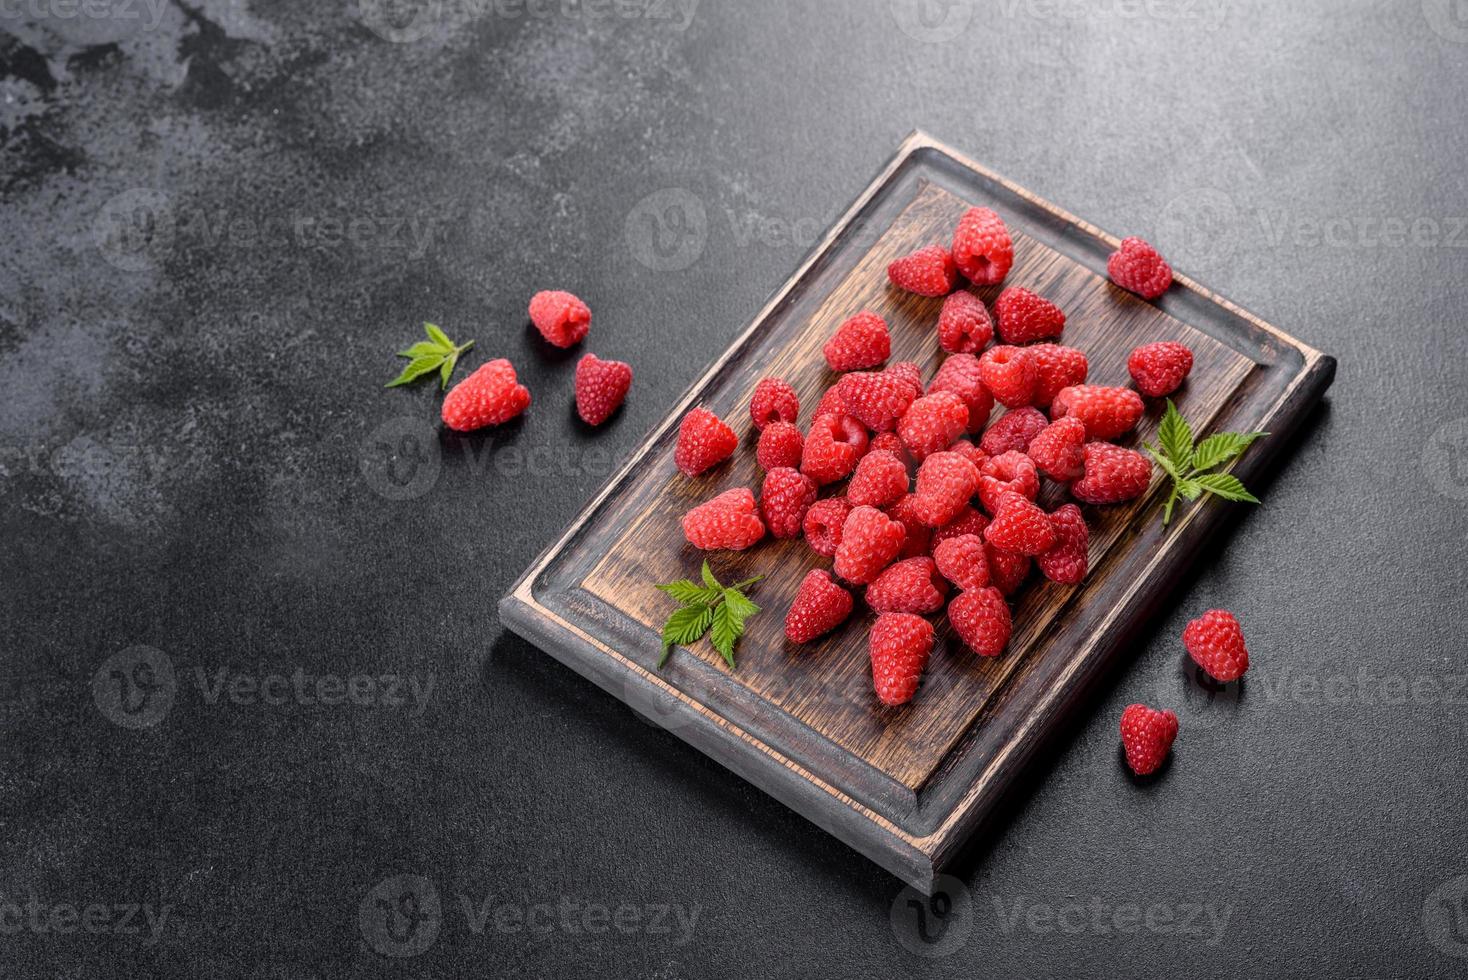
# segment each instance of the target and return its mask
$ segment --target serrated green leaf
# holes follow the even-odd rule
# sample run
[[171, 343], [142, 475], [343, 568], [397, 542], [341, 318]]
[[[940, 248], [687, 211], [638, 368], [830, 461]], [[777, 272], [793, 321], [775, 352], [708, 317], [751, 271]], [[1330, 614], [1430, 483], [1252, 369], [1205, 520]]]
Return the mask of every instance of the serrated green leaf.
[[675, 611], [665, 623], [662, 634], [662, 643], [665, 650], [674, 645], [686, 646], [695, 642], [707, 633], [715, 618], [714, 610], [703, 604], [695, 604], [682, 607]]
[[710, 635], [710, 640], [715, 649], [721, 654], [731, 669], [735, 668], [735, 661], [733, 653], [734, 645], [744, 633], [744, 622], [734, 614], [727, 601], [714, 610]]
[[1254, 442], [1268, 434], [1263, 432], [1240, 433], [1225, 432], [1213, 435], [1200, 442], [1194, 452], [1193, 467], [1201, 471], [1206, 471], [1235, 460]]
[[723, 590], [724, 604], [741, 623], [741, 633], [743, 622], [759, 612], [761, 608], [737, 590], [731, 588]]
[[456, 354], [445, 359], [440, 370], [441, 386], [441, 390], [446, 390], [449, 382], [457, 363], [458, 356]]
[[432, 356], [446, 356], [452, 348], [445, 348], [440, 345], [431, 342], [423, 341], [414, 344], [405, 350], [398, 352], [398, 356], [413, 359]]
[[1195, 480], [1191, 479], [1186, 479], [1177, 481], [1174, 488], [1175, 492], [1190, 501], [1195, 501], [1201, 496], [1204, 491], [1202, 484]]
[[701, 572], [702, 580], [708, 588], [722, 591], [723, 587], [712, 572], [709, 562], [705, 559], [702, 566]]
[[1196, 482], [1209, 493], [1226, 500], [1257, 504], [1261, 502], [1232, 474], [1222, 473], [1214, 473], [1197, 477]]
[[430, 340], [444, 348], [451, 350], [456, 347], [453, 341], [437, 326], [431, 323], [424, 322], [425, 332]]
[[655, 587], [683, 604], [702, 604], [711, 606], [720, 600], [723, 594], [722, 590], [709, 589], [686, 579]]
[[394, 387], [404, 385], [416, 380], [425, 375], [439, 369], [442, 362], [442, 356], [419, 357], [413, 360], [404, 368], [399, 376], [385, 386]]
[[1181, 480], [1184, 476], [1162, 450], [1150, 444], [1144, 444], [1144, 449], [1168, 474], [1175, 481]]
[[1167, 408], [1159, 424], [1158, 439], [1163, 452], [1179, 471], [1186, 471], [1192, 466], [1193, 448], [1193, 435], [1190, 427], [1172, 401], [1168, 399]]

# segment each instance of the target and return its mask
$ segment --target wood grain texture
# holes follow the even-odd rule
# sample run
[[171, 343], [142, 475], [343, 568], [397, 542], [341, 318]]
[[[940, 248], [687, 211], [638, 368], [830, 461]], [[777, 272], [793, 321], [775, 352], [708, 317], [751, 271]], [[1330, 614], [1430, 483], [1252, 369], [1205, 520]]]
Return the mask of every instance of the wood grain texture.
[[[916, 700], [901, 709], [884, 708], [872, 694], [866, 640], [871, 615], [865, 609], [825, 641], [797, 648], [783, 641], [782, 617], [801, 577], [811, 568], [831, 566], [800, 542], [767, 541], [745, 553], [712, 555], [713, 568], [726, 580], [767, 573], [755, 598], [766, 607], [739, 646], [739, 669], [731, 672], [705, 643], [677, 653], [670, 667], [656, 672], [659, 627], [671, 605], [647, 584], [694, 574], [703, 556], [684, 543], [678, 521], [689, 508], [730, 487], [760, 485], [746, 405], [756, 382], [770, 374], [788, 378], [801, 395], [803, 424], [833, 376], [819, 350], [841, 321], [864, 308], [879, 312], [893, 328], [893, 360], [916, 360], [929, 378], [943, 358], [932, 329], [941, 303], [889, 288], [884, 271], [889, 260], [924, 244], [947, 241], [961, 213], [975, 203], [995, 207], [1011, 225], [1017, 259], [1007, 284], [1027, 286], [1060, 304], [1069, 317], [1064, 342], [1087, 351], [1093, 383], [1127, 384], [1126, 356], [1138, 343], [1177, 339], [1195, 350], [1195, 371], [1175, 400], [1196, 429], [1290, 429], [1328, 385], [1333, 362], [1186, 281], [1155, 305], [1113, 287], [1101, 273], [1114, 240], [921, 136], [914, 137], [738, 342], [694, 387], [562, 540], [546, 552], [501, 606], [507, 623], [634, 704], [657, 704], [670, 728], [916, 884], [923, 885], [989, 812], [1015, 771], [1101, 674], [1149, 602], [1154, 602], [1227, 508], [1215, 503], [1191, 509], [1164, 533], [1159, 521], [1160, 472], [1146, 498], [1117, 508], [1084, 508], [1092, 529], [1092, 575], [1079, 588], [1056, 586], [1034, 577], [1014, 602], [1016, 633], [1007, 654], [991, 661], [975, 657], [945, 631]], [[696, 403], [730, 420], [746, 446], [733, 460], [694, 480], [680, 475], [671, 461], [677, 421]], [[1152, 437], [1161, 406], [1153, 405], [1131, 443]], [[1241, 475], [1268, 455], [1252, 452]], [[991, 305], [998, 287], [975, 290]]]

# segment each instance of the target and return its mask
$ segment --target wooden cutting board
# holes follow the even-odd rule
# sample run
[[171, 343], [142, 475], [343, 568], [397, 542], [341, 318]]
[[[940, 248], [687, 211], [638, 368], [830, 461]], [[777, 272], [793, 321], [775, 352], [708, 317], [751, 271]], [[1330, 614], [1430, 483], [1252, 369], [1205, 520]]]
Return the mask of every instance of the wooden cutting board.
[[[1333, 379], [1334, 362], [1184, 277], [1156, 304], [1137, 299], [1106, 281], [1106, 260], [1118, 241], [922, 134], [915, 134], [750, 325], [671, 410], [616, 476], [500, 602], [507, 626], [925, 892], [997, 805], [1005, 788], [1112, 667], [1137, 625], [1159, 604], [1215, 526], [1237, 512], [1237, 506], [1213, 501], [1185, 507], [1165, 531], [1161, 522], [1160, 469], [1149, 494], [1129, 505], [1085, 509], [1091, 528], [1091, 575], [1077, 588], [1032, 579], [1014, 600], [1015, 634], [1007, 653], [991, 661], [971, 655], [944, 625], [920, 693], [900, 710], [882, 707], [872, 692], [866, 637], [872, 616], [862, 603], [847, 625], [820, 643], [795, 648], [783, 638], [783, 618], [800, 580], [810, 568], [831, 566], [800, 542], [766, 542], [744, 553], [712, 555], [713, 570], [726, 582], [766, 573], [752, 597], [767, 610], [752, 620], [732, 672], [706, 642], [681, 650], [659, 671], [659, 628], [674, 606], [650, 584], [696, 575], [703, 556], [684, 542], [679, 521], [689, 508], [735, 486], [760, 487], [747, 406], [756, 382], [769, 374], [784, 377], [800, 391], [803, 427], [821, 393], [834, 381], [820, 350], [840, 321], [866, 308], [882, 314], [893, 330], [893, 360], [915, 360], [930, 378], [942, 358], [933, 330], [941, 302], [890, 289], [884, 270], [891, 259], [926, 244], [945, 242], [968, 206], [989, 206], [1003, 215], [1015, 239], [1016, 261], [1007, 283], [1026, 286], [1059, 304], [1069, 316], [1063, 341], [1088, 353], [1092, 383], [1127, 385], [1126, 356], [1139, 343], [1175, 339], [1194, 349], [1195, 369], [1174, 400], [1200, 437], [1218, 430], [1269, 430], [1234, 471], [1247, 482], [1278, 452]], [[697, 479], [686, 479], [672, 463], [679, 420], [697, 404], [728, 420], [745, 442], [732, 461]], [[1130, 444], [1153, 439], [1161, 406], [1151, 403]], [[978, 290], [991, 305], [999, 288]]]

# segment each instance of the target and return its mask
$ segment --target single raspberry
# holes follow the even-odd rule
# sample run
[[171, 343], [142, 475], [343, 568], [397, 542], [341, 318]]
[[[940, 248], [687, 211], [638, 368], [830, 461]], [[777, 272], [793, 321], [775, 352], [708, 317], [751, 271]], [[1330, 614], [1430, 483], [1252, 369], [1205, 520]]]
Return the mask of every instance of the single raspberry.
[[792, 424], [798, 422], [799, 408], [799, 398], [792, 386], [782, 378], [763, 378], [756, 386], [751, 399], [750, 410], [751, 418], [756, 429], [762, 430], [771, 422], [780, 421]]
[[1120, 250], [1112, 254], [1108, 261], [1108, 272], [1112, 281], [1119, 286], [1150, 300], [1160, 297], [1172, 285], [1174, 271], [1156, 249], [1145, 241], [1136, 237], [1130, 237], [1122, 241]]
[[1051, 423], [1041, 411], [1032, 407], [1022, 407], [1008, 411], [994, 422], [983, 435], [980, 444], [984, 452], [991, 456], [998, 456], [1011, 451], [1026, 452], [1032, 440]]
[[1048, 409], [1059, 392], [1064, 388], [1084, 384], [1088, 378], [1089, 364], [1085, 353], [1075, 348], [1056, 344], [1038, 344], [1027, 348], [1036, 366], [1037, 380], [1032, 401], [1037, 406]]
[[994, 338], [994, 325], [990, 312], [978, 296], [964, 289], [949, 295], [942, 306], [937, 327], [940, 346], [944, 351], [957, 354], [975, 354], [984, 349]]
[[868, 453], [885, 452], [890, 452], [906, 465], [910, 462], [910, 457], [900, 437], [895, 432], [882, 432], [875, 435], [869, 441]]
[[1002, 219], [993, 210], [975, 207], [964, 214], [955, 231], [951, 253], [957, 267], [969, 280], [978, 285], [997, 285], [1005, 279], [1013, 265], [1014, 251], [1011, 236]]
[[870, 632], [869, 647], [875, 693], [884, 704], [895, 707], [906, 704], [916, 693], [934, 643], [935, 633], [931, 624], [920, 616], [903, 613], [884, 613], [878, 617]]
[[932, 245], [890, 262], [887, 270], [890, 281], [899, 288], [927, 297], [941, 297], [951, 292], [956, 282], [957, 270], [952, 257], [948, 250], [940, 245]]
[[946, 449], [968, 428], [969, 408], [959, 396], [951, 392], [938, 392], [917, 399], [898, 423], [898, 432], [912, 457], [920, 463], [932, 454]]
[[942, 609], [948, 593], [948, 582], [939, 574], [932, 558], [922, 556], [898, 561], [883, 571], [867, 589], [866, 602], [877, 613], [899, 613], [928, 614]]
[[596, 426], [604, 422], [621, 406], [630, 388], [633, 378], [633, 370], [626, 363], [599, 359], [589, 352], [578, 363], [575, 373], [575, 398], [578, 414], [586, 424]]
[[817, 487], [813, 480], [792, 468], [778, 468], [768, 472], [764, 480], [761, 493], [761, 511], [771, 534], [778, 539], [790, 539], [801, 536], [806, 514], [817, 498]]
[[898, 422], [911, 406], [920, 390], [915, 392], [905, 378], [886, 372], [854, 372], [844, 375], [835, 387], [845, 412], [874, 432], [895, 431]]
[[821, 485], [835, 482], [849, 476], [868, 447], [868, 434], [858, 421], [846, 415], [825, 415], [815, 419], [806, 438], [800, 470]]
[[852, 509], [844, 497], [833, 497], [817, 501], [809, 507], [803, 522], [803, 530], [807, 544], [817, 553], [828, 558], [835, 556], [840, 543], [845, 522]]
[[1006, 494], [1000, 503], [993, 520], [986, 529], [984, 534], [986, 542], [1002, 550], [1029, 556], [1041, 555], [1055, 545], [1056, 535], [1047, 515], [1041, 508], [1018, 494]]
[[1065, 314], [1056, 305], [1025, 288], [1011, 287], [1003, 291], [995, 302], [995, 314], [997, 321], [997, 332], [1006, 344], [1021, 345], [1044, 339], [1057, 338], [1062, 334], [1066, 321]]
[[1036, 389], [1038, 376], [1034, 359], [1027, 349], [1005, 345], [989, 348], [980, 358], [980, 378], [997, 401], [1009, 408], [1023, 407], [1030, 404]]
[[843, 527], [841, 539], [835, 555], [834, 571], [840, 578], [855, 584], [869, 584], [897, 557], [905, 539], [905, 528], [874, 507], [857, 507], [850, 512]]
[[950, 446], [948, 451], [954, 452], [963, 456], [981, 470], [990, 457], [980, 448], [968, 440], [958, 439]]
[[1032, 558], [1012, 553], [991, 546], [986, 547], [990, 574], [993, 586], [1006, 596], [1014, 595], [1023, 584], [1032, 566]]
[[529, 314], [531, 321], [547, 342], [559, 348], [569, 348], [584, 339], [590, 328], [592, 314], [588, 306], [573, 294], [562, 291], [542, 291], [533, 296], [529, 305]]
[[509, 360], [498, 359], [486, 363], [458, 384], [445, 396], [441, 409], [441, 418], [449, 429], [460, 432], [468, 432], [493, 425], [500, 425], [521, 414], [531, 404], [531, 394], [526, 387], [518, 383], [515, 369]]
[[804, 448], [804, 436], [795, 424], [777, 421], [766, 425], [760, 434], [756, 452], [757, 463], [767, 472], [782, 467], [799, 468]]
[[970, 409], [967, 430], [970, 434], [982, 432], [992, 412], [995, 399], [983, 382], [979, 359], [972, 354], [955, 354], [944, 361], [928, 388], [928, 395], [948, 391], [958, 395]]
[[1191, 371], [1194, 363], [1194, 356], [1191, 350], [1183, 344], [1172, 342], [1158, 342], [1137, 348], [1129, 355], [1128, 370], [1138, 389], [1142, 394], [1152, 397], [1162, 397], [1173, 394], [1181, 385]]
[[831, 631], [845, 621], [853, 609], [854, 601], [851, 593], [836, 583], [827, 571], [813, 568], [803, 579], [785, 621], [785, 633], [788, 640], [794, 643], [807, 643]]
[[683, 518], [682, 526], [688, 542], [700, 550], [743, 550], [760, 541], [765, 535], [766, 528], [758, 515], [753, 492], [748, 488], [737, 488], [728, 491], [689, 511]]
[[918, 469], [913, 512], [925, 526], [937, 528], [948, 524], [961, 513], [976, 490], [979, 476], [972, 464], [959, 453], [939, 452], [928, 457]]
[[905, 495], [894, 504], [884, 509], [889, 517], [903, 524], [905, 531], [905, 539], [898, 558], [904, 559], [928, 555], [930, 548], [932, 531], [918, 519], [914, 506], [917, 498], [910, 493]]
[[1245, 673], [1249, 665], [1249, 657], [1241, 627], [1235, 616], [1225, 610], [1210, 610], [1188, 624], [1183, 635], [1184, 644], [1192, 659], [1215, 680], [1226, 683], [1236, 680]]
[[1132, 704], [1124, 710], [1120, 724], [1120, 733], [1128, 766], [1139, 776], [1146, 776], [1155, 772], [1163, 765], [1178, 732], [1179, 724], [1176, 714], [1169, 710], [1156, 710], [1142, 704]]
[[848, 486], [846, 495], [852, 506], [871, 506], [883, 508], [895, 503], [909, 492], [909, 475], [905, 464], [892, 452], [879, 451], [869, 453], [860, 460]]
[[1138, 392], [1125, 388], [1088, 385], [1067, 387], [1057, 394], [1052, 406], [1052, 418], [1075, 417], [1085, 424], [1088, 438], [1093, 440], [1108, 441], [1114, 440], [1134, 428], [1144, 413], [1144, 404]]
[[1152, 475], [1152, 463], [1147, 457], [1135, 451], [1102, 442], [1089, 442], [1084, 447], [1084, 472], [1082, 478], [1071, 484], [1070, 493], [1079, 502], [1095, 505], [1113, 504], [1135, 499], [1147, 491]]
[[992, 514], [997, 512], [1005, 493], [1015, 493], [1032, 502], [1038, 494], [1040, 486], [1039, 476], [1034, 462], [1022, 452], [1011, 451], [989, 459], [981, 469], [977, 493], [984, 508]]
[[695, 477], [729, 458], [738, 446], [738, 437], [731, 428], [715, 415], [706, 409], [699, 407], [687, 413], [681, 423], [675, 453], [675, 462], [678, 468], [689, 477]]
[[980, 536], [973, 534], [963, 534], [945, 540], [935, 546], [933, 555], [937, 570], [958, 588], [965, 591], [988, 587], [990, 583], [986, 546]]
[[823, 351], [826, 361], [833, 371], [848, 371], [872, 368], [880, 365], [887, 360], [891, 353], [890, 337], [886, 322], [878, 315], [869, 311], [863, 311], [844, 322], [824, 346]]
[[1063, 482], [1069, 482], [1078, 478], [1084, 473], [1084, 446], [1086, 439], [1086, 428], [1078, 419], [1066, 417], [1049, 424], [1031, 439], [1026, 452], [1040, 470], [1053, 479]]
[[968, 534], [982, 536], [983, 532], [990, 522], [988, 517], [971, 506], [965, 505], [956, 516], [946, 524], [932, 532], [932, 545], [934, 549], [945, 541]]
[[884, 370], [884, 373], [896, 377], [909, 387], [914, 399], [923, 395], [923, 373], [921, 368], [916, 362], [908, 361], [890, 363]]
[[1013, 629], [1012, 616], [1004, 597], [998, 589], [990, 587], [964, 591], [949, 604], [948, 617], [955, 631], [967, 646], [981, 657], [995, 657], [1003, 653], [1011, 638]]
[[1050, 514], [1050, 522], [1055, 531], [1056, 541], [1052, 548], [1036, 557], [1035, 561], [1045, 577], [1060, 584], [1076, 585], [1085, 579], [1088, 569], [1089, 530], [1080, 509], [1074, 504], [1066, 504]]
[[837, 415], [846, 414], [844, 402], [837, 385], [833, 385], [824, 393], [819, 401], [813, 414], [814, 419], [826, 415]]

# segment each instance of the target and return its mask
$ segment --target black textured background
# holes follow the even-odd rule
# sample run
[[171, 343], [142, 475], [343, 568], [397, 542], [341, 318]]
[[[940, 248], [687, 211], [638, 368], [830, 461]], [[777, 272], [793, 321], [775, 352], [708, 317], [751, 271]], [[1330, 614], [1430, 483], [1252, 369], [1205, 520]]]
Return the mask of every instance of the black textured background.
[[[597, 1], [332, 2], [32, 0], [0, 8], [0, 596], [0, 973], [7, 977], [714, 976], [1462, 976], [1468, 967], [1463, 558], [1468, 531], [1468, 408], [1464, 407], [1468, 249], [1468, 10], [1457, 0]], [[1186, 272], [1341, 360], [1333, 393], [1268, 487], [1141, 641], [1134, 660], [1042, 768], [921, 932], [897, 881], [503, 630], [494, 603], [917, 126], [1110, 231], [1150, 236]], [[436, 391], [381, 389], [425, 318], [479, 342], [468, 363], [510, 355], [537, 399], [523, 422], [467, 440], [413, 441], [436, 416]], [[527, 296], [554, 285], [577, 290], [597, 311], [590, 349], [636, 365], [632, 399], [605, 431], [586, 433], [570, 410], [572, 364], [526, 333]], [[1240, 697], [1207, 699], [1184, 683], [1178, 637], [1186, 620], [1214, 605], [1240, 614], [1256, 661]], [[297, 672], [316, 678], [411, 677], [434, 686], [417, 706], [216, 696], [215, 680]], [[1133, 699], [1177, 704], [1183, 729], [1166, 777], [1140, 789], [1117, 766], [1115, 719]], [[406, 889], [442, 905], [404, 944], [380, 929], [376, 897]], [[115, 711], [112, 674], [147, 663], [175, 674], [138, 717]], [[383, 446], [408, 451], [386, 481]]]

